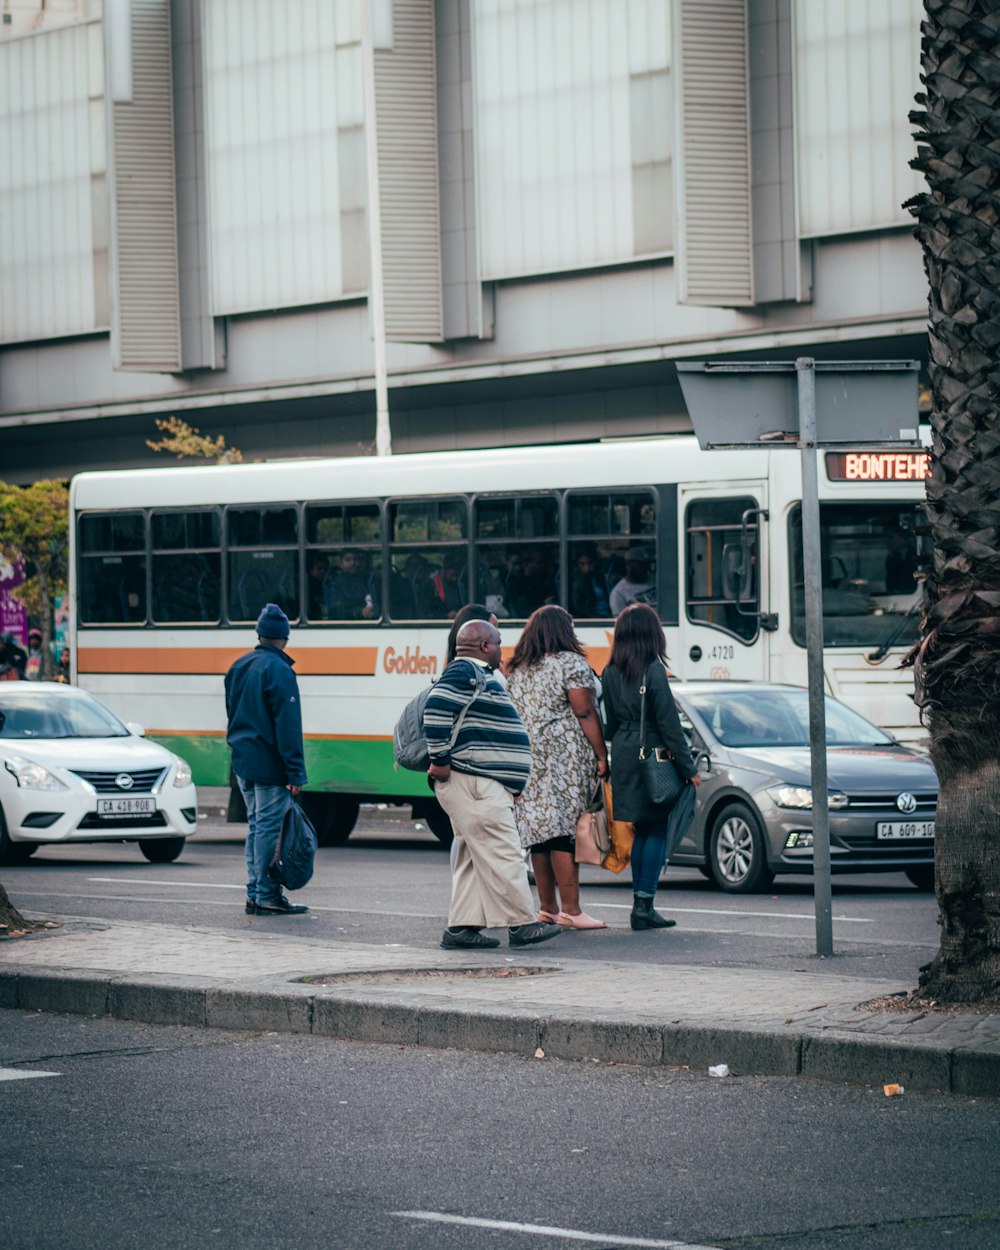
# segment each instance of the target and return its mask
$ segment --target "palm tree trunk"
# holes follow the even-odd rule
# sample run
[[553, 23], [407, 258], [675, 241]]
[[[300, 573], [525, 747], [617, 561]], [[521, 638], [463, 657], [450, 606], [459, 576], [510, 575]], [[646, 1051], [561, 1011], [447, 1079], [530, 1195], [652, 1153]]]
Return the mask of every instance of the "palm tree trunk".
[[11, 902], [4, 887], [0, 883], [0, 936], [20, 931], [28, 931], [35, 927], [29, 922], [24, 919]]
[[920, 144], [914, 166], [924, 172], [929, 190], [908, 203], [916, 218], [929, 286], [930, 373], [933, 393], [933, 472], [928, 484], [927, 512], [936, 551], [921, 640], [912, 654], [918, 702], [930, 731], [931, 754], [942, 783], [937, 818], [936, 885], [942, 928], [940, 951], [921, 976], [920, 993], [944, 1001], [1000, 1000], [1000, 425], [997, 420], [1000, 401], [1000, 9], [995, 0], [925, 0], [922, 53], [924, 91], [916, 99], [922, 110], [911, 113]]

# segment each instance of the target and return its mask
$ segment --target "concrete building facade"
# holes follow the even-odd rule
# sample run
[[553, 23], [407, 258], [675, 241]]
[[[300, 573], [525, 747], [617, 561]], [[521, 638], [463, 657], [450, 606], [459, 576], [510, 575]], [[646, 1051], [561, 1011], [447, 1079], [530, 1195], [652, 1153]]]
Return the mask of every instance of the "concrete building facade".
[[926, 281], [904, 201], [920, 190], [907, 114], [918, 86], [920, 0], [369, 0], [0, 0], [0, 477], [14, 481], [154, 463], [155, 418], [175, 414], [239, 447], [248, 458], [371, 454], [375, 440], [375, 329], [383, 328], [393, 451], [591, 440], [689, 430], [674, 363], [687, 358], [924, 358]]

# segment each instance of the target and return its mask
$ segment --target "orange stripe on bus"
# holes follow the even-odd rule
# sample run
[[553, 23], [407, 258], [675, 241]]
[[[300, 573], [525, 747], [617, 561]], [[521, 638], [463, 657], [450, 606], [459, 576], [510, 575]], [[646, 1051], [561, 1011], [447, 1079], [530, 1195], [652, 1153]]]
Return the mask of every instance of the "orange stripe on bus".
[[[78, 670], [82, 673], [149, 674], [224, 674], [238, 657], [246, 653], [246, 648], [98, 647], [80, 647], [78, 655]], [[355, 675], [374, 676], [376, 666], [377, 646], [349, 647], [302, 648], [294, 654], [296, 672], [301, 675]]]

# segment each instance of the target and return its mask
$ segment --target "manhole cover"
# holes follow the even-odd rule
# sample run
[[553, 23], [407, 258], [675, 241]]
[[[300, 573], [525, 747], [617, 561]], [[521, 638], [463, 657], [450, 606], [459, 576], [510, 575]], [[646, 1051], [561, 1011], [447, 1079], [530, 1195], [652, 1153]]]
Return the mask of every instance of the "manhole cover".
[[347, 984], [354, 985], [409, 985], [415, 982], [442, 981], [459, 981], [475, 979], [501, 980], [550, 974], [562, 970], [556, 966], [513, 965], [509, 966], [475, 966], [463, 968], [424, 968], [392, 970], [377, 970], [314, 975], [298, 978], [303, 983], [317, 985]]

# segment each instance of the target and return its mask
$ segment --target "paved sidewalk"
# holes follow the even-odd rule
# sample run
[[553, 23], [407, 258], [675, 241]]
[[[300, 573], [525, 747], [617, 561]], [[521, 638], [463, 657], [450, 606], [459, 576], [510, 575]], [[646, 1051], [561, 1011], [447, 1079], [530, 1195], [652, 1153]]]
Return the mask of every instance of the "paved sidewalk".
[[648, 1065], [685, 1065], [701, 1071], [725, 1063], [733, 1074], [788, 1075], [984, 1095], [1000, 1095], [1000, 1013], [873, 1013], [856, 1011], [857, 1003], [910, 989], [901, 983], [832, 974], [560, 960], [559, 945], [573, 936], [514, 953], [505, 947], [483, 954], [328, 942], [284, 931], [234, 933], [203, 927], [66, 919], [61, 928], [0, 945], [0, 1008], [38, 1009], [198, 1026], [299, 1032], [357, 1040], [509, 1052]]

